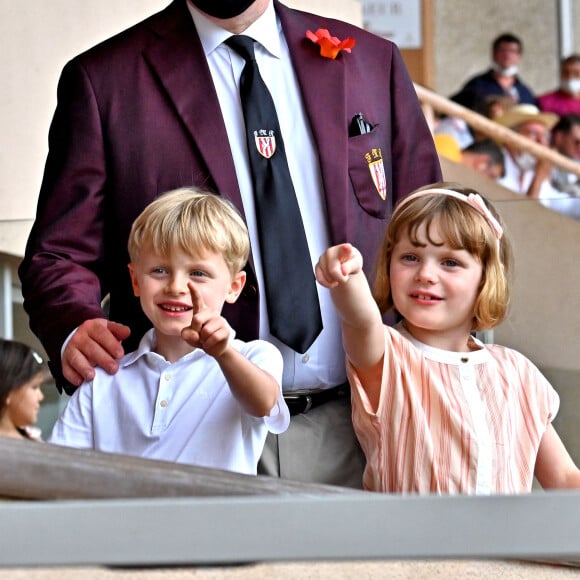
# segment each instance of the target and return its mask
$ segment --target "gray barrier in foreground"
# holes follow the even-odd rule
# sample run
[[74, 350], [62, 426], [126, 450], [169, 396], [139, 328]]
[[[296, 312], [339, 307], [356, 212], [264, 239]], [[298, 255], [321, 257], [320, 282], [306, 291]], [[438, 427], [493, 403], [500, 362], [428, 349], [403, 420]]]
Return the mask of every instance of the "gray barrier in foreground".
[[0, 566], [115, 565], [151, 566], [225, 564], [275, 561], [444, 558], [495, 559], [542, 559], [580, 562], [580, 492], [553, 492], [513, 496], [471, 497], [406, 497], [377, 494], [339, 495], [294, 495], [259, 497], [179, 498], [37, 502], [21, 501], [0, 503]]
[[0, 501], [0, 566], [67, 566], [92, 565], [157, 566], [222, 564], [277, 561], [442, 558], [542, 559], [580, 562], [580, 491], [543, 492], [514, 496], [406, 496], [369, 493], [341, 488], [244, 475], [177, 464], [0, 438], [0, 495], [17, 501]]

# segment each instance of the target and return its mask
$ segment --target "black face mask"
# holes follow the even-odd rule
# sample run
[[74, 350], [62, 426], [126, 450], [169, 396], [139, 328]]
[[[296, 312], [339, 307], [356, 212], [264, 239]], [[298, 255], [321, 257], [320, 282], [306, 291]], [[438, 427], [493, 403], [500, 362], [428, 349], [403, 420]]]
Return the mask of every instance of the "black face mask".
[[205, 13], [213, 17], [221, 19], [228, 19], [239, 15], [247, 9], [256, 0], [191, 0], [192, 4]]

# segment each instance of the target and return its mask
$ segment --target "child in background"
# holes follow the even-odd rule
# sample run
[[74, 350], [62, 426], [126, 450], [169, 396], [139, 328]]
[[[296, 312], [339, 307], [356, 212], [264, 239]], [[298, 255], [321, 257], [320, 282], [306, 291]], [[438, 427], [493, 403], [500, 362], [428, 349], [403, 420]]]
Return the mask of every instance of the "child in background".
[[[422, 188], [400, 201], [394, 211], [376, 264], [374, 298], [363, 273], [361, 254], [348, 243], [332, 247], [322, 255], [316, 269], [318, 281], [329, 289], [341, 319], [349, 379], [352, 389], [354, 426], [367, 460], [364, 481], [365, 489], [385, 492], [494, 494], [531, 491], [534, 473], [543, 488], [580, 488], [580, 473], [551, 424], [558, 410], [559, 397], [537, 368], [524, 355], [503, 346], [483, 344], [471, 334], [475, 331], [494, 328], [505, 318], [509, 301], [510, 247], [500, 218], [489, 202], [473, 191], [446, 183]], [[393, 307], [403, 320], [393, 328], [384, 325], [380, 315]]]
[[134, 222], [129, 238], [130, 274], [135, 295], [153, 326], [144, 336], [137, 351], [125, 355], [120, 361], [118, 373], [110, 375], [98, 367], [94, 379], [76, 390], [52, 432], [49, 442], [255, 474], [268, 431], [281, 434], [289, 426], [289, 412], [281, 392], [282, 356], [272, 344], [259, 340], [246, 343], [235, 339], [233, 331], [221, 315], [223, 305], [237, 300], [245, 284], [246, 274], [243, 270], [249, 255], [249, 238], [245, 224], [233, 205], [219, 196], [184, 188], [163, 195], [148, 206]]
[[33, 427], [37, 420], [41, 402], [45, 398], [40, 386], [50, 377], [48, 368], [39, 355], [27, 345], [17, 341], [0, 339], [0, 436], [41, 440], [40, 429]]

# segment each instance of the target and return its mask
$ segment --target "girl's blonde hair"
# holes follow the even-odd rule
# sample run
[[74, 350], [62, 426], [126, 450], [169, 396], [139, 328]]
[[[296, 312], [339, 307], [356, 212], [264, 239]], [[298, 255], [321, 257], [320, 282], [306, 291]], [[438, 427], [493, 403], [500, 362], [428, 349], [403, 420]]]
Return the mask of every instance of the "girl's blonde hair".
[[242, 270], [248, 260], [250, 245], [247, 227], [236, 208], [225, 198], [193, 188], [180, 188], [163, 194], [144, 209], [134, 222], [129, 236], [128, 249], [131, 262], [137, 262], [144, 248], [151, 248], [163, 256], [169, 256], [177, 249], [189, 254], [203, 250], [208, 250], [222, 254], [231, 273], [234, 274]]
[[[413, 193], [425, 191], [425, 195], [419, 195], [413, 199], [400, 201], [395, 208], [375, 264], [375, 281], [373, 293], [382, 313], [394, 308], [389, 277], [392, 252], [396, 244], [405, 233], [412, 244], [420, 246], [425, 243], [418, 236], [420, 228], [424, 226], [428, 241], [434, 243], [430, 236], [431, 226], [435, 223], [450, 248], [466, 250], [482, 263], [482, 278], [474, 309], [473, 331], [478, 331], [495, 327], [504, 320], [508, 310], [511, 292], [512, 251], [501, 217], [489, 201], [482, 198], [489, 211], [504, 231], [502, 236], [486, 217], [466, 200], [469, 194], [480, 195], [475, 191], [457, 184], [444, 182], [422, 188]], [[449, 190], [449, 194], [427, 191], [435, 188]], [[457, 193], [465, 197], [465, 202], [457, 198]]]

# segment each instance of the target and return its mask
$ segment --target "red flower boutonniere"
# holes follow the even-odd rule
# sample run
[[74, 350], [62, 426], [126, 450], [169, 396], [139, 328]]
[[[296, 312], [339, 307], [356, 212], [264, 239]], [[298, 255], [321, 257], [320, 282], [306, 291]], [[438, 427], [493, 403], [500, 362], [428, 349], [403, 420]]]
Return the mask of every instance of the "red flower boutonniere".
[[331, 36], [327, 29], [319, 29], [314, 33], [309, 30], [306, 33], [306, 37], [314, 43], [320, 45], [320, 52], [321, 56], [332, 59], [336, 59], [337, 55], [343, 50], [349, 53], [356, 43], [354, 38], [349, 37], [344, 40], [340, 41], [337, 37]]

